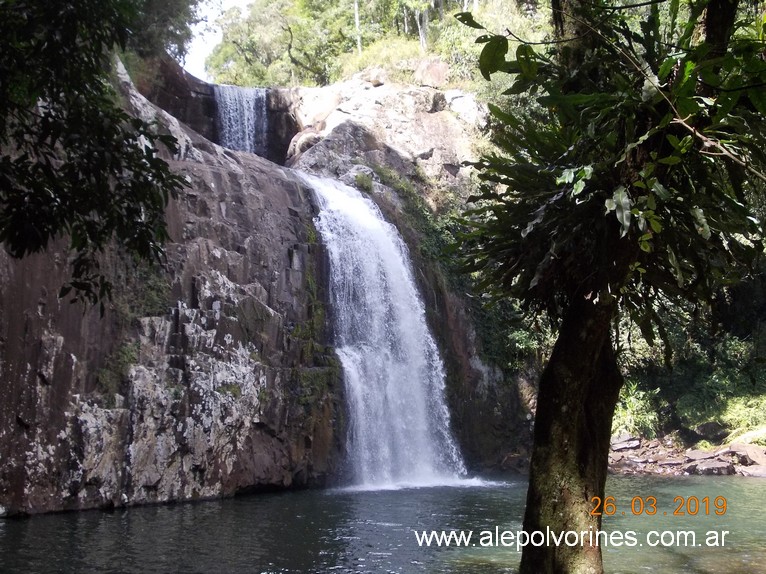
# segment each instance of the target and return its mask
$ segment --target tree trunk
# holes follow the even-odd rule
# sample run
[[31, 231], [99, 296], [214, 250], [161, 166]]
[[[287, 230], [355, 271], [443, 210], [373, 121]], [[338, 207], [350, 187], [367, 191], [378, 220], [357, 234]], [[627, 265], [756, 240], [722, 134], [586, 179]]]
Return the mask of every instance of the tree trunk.
[[359, 56], [363, 55], [362, 54], [362, 39], [360, 22], [359, 5], [359, 0], [354, 0], [354, 7], [355, 27], [356, 31], [357, 47]]
[[427, 52], [427, 35], [428, 13], [428, 9], [426, 8], [421, 11], [415, 10], [415, 17], [418, 29], [418, 32], [421, 49], [423, 52]]
[[733, 30], [737, 12], [738, 4], [738, 0], [710, 0], [706, 8], [704, 18], [705, 40], [710, 46], [710, 51], [707, 57], [710, 60], [721, 57], [726, 53], [730, 37]]
[[402, 7], [403, 12], [404, 32], [405, 36], [410, 34], [409, 33], [409, 26], [407, 8], [404, 4]]
[[601, 515], [590, 515], [596, 504], [591, 501], [594, 496], [603, 500], [608, 463], [612, 418], [623, 382], [617, 363], [610, 336], [611, 322], [616, 310], [616, 303], [594, 302], [581, 296], [571, 303], [563, 321], [550, 359], [540, 379], [524, 528], [530, 537], [539, 530], [546, 538], [549, 532], [557, 537], [568, 531], [585, 532], [584, 545], [569, 546], [562, 541], [558, 544], [536, 546], [529, 544], [523, 548], [520, 574], [603, 574], [602, 557], [596, 534], [601, 525]]

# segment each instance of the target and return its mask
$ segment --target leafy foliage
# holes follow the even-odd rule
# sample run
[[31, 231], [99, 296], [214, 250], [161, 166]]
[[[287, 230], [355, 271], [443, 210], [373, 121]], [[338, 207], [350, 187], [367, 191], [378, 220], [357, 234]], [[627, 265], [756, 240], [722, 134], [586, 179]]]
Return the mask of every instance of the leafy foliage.
[[[244, 85], [326, 84], [371, 66], [386, 68], [391, 76], [409, 81], [415, 64], [427, 53], [437, 55], [449, 64], [453, 80], [482, 88], [486, 84], [475, 84], [477, 51], [471, 34], [455, 21], [444, 16], [461, 9], [463, 1], [383, 0], [359, 2], [360, 24], [357, 31], [354, 19], [354, 3], [350, 0], [256, 0], [244, 16], [236, 9], [229, 12], [220, 21], [225, 36], [206, 63], [208, 71], [217, 82]], [[541, 37], [543, 19], [522, 13], [512, 0], [481, 0], [480, 13], [500, 25], [511, 27], [519, 33], [534, 39]], [[362, 52], [358, 52], [357, 35], [361, 38]]]
[[638, 436], [649, 438], [654, 438], [659, 430], [659, 423], [656, 409], [652, 400], [657, 391], [646, 391], [640, 390], [636, 382], [629, 381], [622, 390], [621, 397], [616, 409], [612, 426], [614, 434], [625, 432]]
[[141, 56], [151, 56], [166, 51], [175, 58], [182, 59], [193, 36], [191, 26], [200, 21], [197, 15], [197, 7], [201, 0], [134, 0], [136, 15], [132, 28], [132, 32], [128, 39], [128, 47], [134, 50]]
[[339, 54], [352, 50], [355, 43], [350, 31], [353, 27], [353, 14], [342, 4], [329, 1], [282, 0], [275, 2], [257, 0], [249, 7], [249, 12], [243, 19], [236, 8], [225, 14], [221, 22], [223, 30], [223, 42], [216, 47], [205, 64], [216, 82], [244, 85], [290, 85], [298, 83], [325, 85], [337, 74]]
[[73, 278], [63, 292], [75, 289], [76, 297], [95, 301], [109, 294], [111, 285], [99, 271], [98, 255], [114, 239], [131, 255], [150, 260], [162, 254], [161, 243], [166, 237], [164, 209], [169, 197], [182, 188], [182, 181], [158, 155], [157, 144], [176, 150], [173, 137], [157, 134], [152, 126], [128, 115], [119, 107], [106, 75], [109, 66], [109, 51], [115, 46], [124, 47], [136, 15], [134, 2], [127, 0], [74, 0], [55, 2], [14, 0], [0, 3], [0, 215], [0, 239], [8, 253], [17, 258], [45, 249], [54, 239], [67, 235], [73, 255]]
[[651, 437], [656, 432], [669, 433], [677, 430], [692, 443], [695, 439], [694, 429], [703, 424], [713, 422], [720, 424], [726, 434], [734, 436], [766, 425], [766, 372], [762, 367], [763, 358], [758, 350], [764, 339], [756, 325], [744, 339], [710, 323], [712, 316], [708, 313], [695, 319], [691, 315], [691, 308], [680, 312], [667, 323], [668, 335], [677, 351], [671, 361], [672, 370], [661, 368], [657, 350], [636, 340], [630, 352], [624, 354], [623, 368], [629, 381], [624, 389], [615, 417], [614, 428]]
[[[651, 343], [659, 318], [654, 303], [661, 293], [672, 299], [709, 300], [720, 286], [738, 281], [762, 251], [762, 225], [752, 211], [752, 198], [762, 192], [765, 167], [763, 107], [752, 86], [766, 84], [766, 67], [759, 55], [764, 47], [759, 37], [741, 28], [722, 56], [693, 33], [699, 24], [701, 6], [693, 5], [686, 22], [677, 25], [683, 15], [678, 2], [672, 2], [665, 18], [653, 3], [640, 18], [602, 3], [582, 5], [578, 20], [588, 23], [589, 36], [576, 46], [555, 44], [547, 53], [538, 53], [530, 45], [520, 44], [513, 59], [506, 59], [507, 36], [486, 34], [476, 40], [484, 45], [480, 61], [483, 74], [508, 73], [516, 75], [508, 94], [530, 92], [547, 111], [547, 123], [541, 124], [492, 106], [492, 112], [502, 125], [495, 138], [504, 155], [487, 156], [477, 163], [483, 184], [465, 221], [467, 227], [462, 239], [468, 270], [482, 275], [484, 288], [498, 296], [513, 295], [528, 308], [558, 317], [575, 294], [617, 298]], [[482, 27], [468, 15], [458, 15], [467, 25]], [[577, 48], [577, 67], [564, 56]]]

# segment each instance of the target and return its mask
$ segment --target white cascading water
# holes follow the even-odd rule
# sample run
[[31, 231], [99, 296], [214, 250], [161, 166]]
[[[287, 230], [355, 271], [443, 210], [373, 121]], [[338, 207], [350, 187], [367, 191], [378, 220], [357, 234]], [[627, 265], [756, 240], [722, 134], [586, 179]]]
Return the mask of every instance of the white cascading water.
[[253, 153], [264, 157], [267, 152], [268, 120], [267, 107], [267, 90], [263, 88], [245, 88], [227, 85], [215, 85], [215, 95], [218, 111], [218, 127], [220, 144], [231, 149]]
[[[349, 415], [347, 444], [349, 468], [354, 486], [364, 488], [382, 488], [455, 484], [469, 485], [475, 482], [460, 480], [466, 469], [449, 427], [449, 412], [444, 398], [445, 378], [443, 364], [425, 318], [425, 307], [414, 280], [407, 248], [395, 227], [384, 220], [376, 204], [356, 190], [333, 180], [300, 174], [316, 194], [320, 209], [316, 224], [328, 252], [330, 263], [330, 291], [336, 350], [343, 367]], [[267, 138], [266, 90], [219, 85], [215, 90], [218, 107], [221, 144], [232, 149], [265, 154]]]
[[444, 398], [445, 378], [443, 364], [426, 322], [425, 307], [415, 283], [406, 246], [395, 227], [385, 221], [376, 205], [356, 190], [333, 180], [303, 175], [317, 195], [320, 209], [316, 224], [328, 252], [330, 263], [330, 298], [333, 309], [336, 350], [343, 367], [349, 415], [348, 455], [354, 485], [366, 488], [382, 488], [400, 486], [421, 486], [453, 483], [465, 474], [465, 466], [449, 427], [449, 412]]

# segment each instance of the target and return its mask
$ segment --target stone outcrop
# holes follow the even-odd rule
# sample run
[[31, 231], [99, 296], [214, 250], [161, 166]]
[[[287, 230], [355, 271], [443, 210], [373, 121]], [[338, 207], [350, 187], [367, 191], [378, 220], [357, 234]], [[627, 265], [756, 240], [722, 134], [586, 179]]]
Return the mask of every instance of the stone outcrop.
[[[331, 154], [315, 151], [310, 158], [299, 160], [300, 153], [288, 158], [288, 164], [305, 169], [319, 170], [335, 176], [342, 176], [355, 161], [370, 164], [390, 165], [403, 176], [411, 177], [418, 171], [431, 179], [434, 183], [448, 188], [463, 185], [467, 180], [471, 171], [461, 164], [475, 158], [473, 142], [477, 140], [478, 129], [486, 122], [486, 108], [477, 102], [474, 96], [458, 90], [442, 91], [428, 87], [400, 86], [393, 84], [382, 84], [359, 78], [321, 88], [303, 88], [297, 91], [294, 99], [296, 103], [295, 113], [302, 126], [315, 128], [323, 138], [332, 138], [325, 146]], [[361, 149], [356, 141], [344, 147], [341, 139], [352, 132], [367, 134], [367, 141]], [[402, 161], [390, 162], [395, 154]], [[359, 152], [364, 154], [363, 158], [352, 155]], [[322, 164], [328, 160], [332, 165]]]
[[[441, 91], [434, 88], [445, 84], [447, 73], [445, 64], [438, 60], [422, 60], [420, 86], [404, 86], [388, 83], [383, 70], [373, 69], [360, 73], [351, 80], [319, 88], [271, 88], [267, 89], [268, 133], [269, 148], [265, 158], [280, 164], [295, 164], [299, 156], [318, 140], [332, 134], [335, 128], [349, 121], [361, 126], [372, 132], [378, 141], [390, 147], [414, 166], [418, 166], [429, 176], [450, 185], [469, 172], [460, 165], [475, 154], [470, 141], [475, 139], [475, 129], [484, 125], [487, 119], [487, 109], [471, 94], [458, 90]], [[210, 141], [218, 142], [217, 109], [213, 85], [198, 79], [186, 72], [171, 58], [163, 57], [146, 63], [137, 88], [148, 99]]]
[[136, 115], [156, 119], [181, 142], [181, 154], [169, 160], [175, 170], [185, 175], [190, 185], [167, 209], [170, 237], [165, 268], [138, 272], [113, 255], [105, 257], [105, 267], [113, 271], [118, 289], [105, 317], [56, 297], [68, 269], [66, 253], [60, 248], [19, 261], [0, 255], [0, 515], [219, 497], [253, 489], [322, 484], [337, 465], [342, 428], [340, 371], [328, 342], [324, 310], [325, 260], [312, 224], [314, 210], [310, 191], [290, 172], [256, 156], [224, 150], [197, 135], [126, 87], [126, 95]]
[[[69, 269], [63, 246], [19, 261], [0, 256], [0, 515], [116, 506], [225, 496], [256, 489], [323, 484], [339, 466], [344, 432], [341, 372], [331, 347], [326, 318], [326, 261], [313, 224], [315, 212], [311, 192], [290, 170], [258, 157], [217, 147], [213, 87], [184, 73], [170, 62], [160, 62], [162, 79], [143, 83], [142, 92], [173, 115], [157, 110], [125, 82], [125, 98], [136, 115], [155, 120], [180, 141], [180, 154], [167, 160], [188, 179], [189, 188], [168, 206], [167, 217], [171, 238], [164, 267], [150, 270], [126, 265], [113, 250], [103, 261], [119, 288], [105, 316], [56, 297]], [[290, 162], [307, 171], [335, 177], [353, 185], [369, 180], [372, 194], [409, 243], [432, 329], [436, 334], [448, 372], [448, 395], [453, 425], [467, 460], [474, 467], [507, 464], [509, 451], [525, 452], [530, 426], [518, 387], [496, 368], [482, 361], [469, 304], [450, 289], [441, 269], [416, 249], [421, 237], [403, 218], [404, 197], [381, 182], [374, 168], [385, 168], [403, 178], [430, 182], [424, 198], [435, 206], [427, 191], [439, 187], [463, 193], [472, 174], [461, 162], [472, 157], [471, 133], [485, 121], [485, 110], [468, 94], [425, 87], [395, 87], [377, 73], [321, 89], [272, 89], [268, 100], [275, 146], [285, 158], [290, 140], [299, 133]]]
[[609, 461], [611, 471], [623, 474], [711, 475], [727, 475], [738, 474], [746, 476], [766, 476], [766, 449], [760, 445], [738, 442], [712, 450], [684, 449], [677, 446], [671, 438], [646, 440], [628, 435], [621, 435], [612, 439]]
[[136, 87], [146, 98], [207, 139], [213, 142], [218, 142], [218, 130], [216, 122], [217, 109], [213, 85], [199, 79], [185, 71], [174, 59], [166, 55], [144, 61], [141, 67], [141, 72], [135, 79]]
[[412, 182], [429, 206], [436, 211], [445, 192], [465, 197], [470, 189], [471, 168], [462, 165], [466, 160], [476, 159], [472, 144], [487, 112], [470, 96], [459, 91], [444, 92], [428, 87], [406, 87], [360, 79], [356, 79], [333, 86], [300, 90], [301, 104], [296, 111], [303, 124], [319, 126], [311, 132], [311, 143], [287, 161], [296, 168], [334, 178], [369, 192], [389, 220], [396, 224], [408, 245], [426, 306], [430, 326], [438, 341], [447, 372], [447, 392], [453, 427], [466, 460], [472, 468], [503, 467], [523, 470], [523, 455], [517, 465], [509, 462], [509, 452], [527, 453], [531, 442], [531, 423], [527, 415], [529, 411], [521, 391], [524, 381], [511, 379], [498, 368], [482, 360], [481, 343], [476, 336], [471, 308], [464, 297], [452, 291], [439, 265], [423, 255], [418, 247], [424, 239], [406, 214], [408, 198], [385, 183], [378, 173], [388, 172], [403, 182]]
[[[360, 181], [370, 181], [374, 197], [391, 221], [395, 222], [409, 244], [428, 309], [430, 324], [438, 339], [448, 372], [448, 392], [453, 424], [468, 462], [474, 467], [501, 466], [521, 469], [531, 438], [530, 406], [522, 391], [533, 387], [524, 379], [509, 381], [504, 373], [481, 360], [481, 345], [475, 334], [470, 307], [462, 297], [450, 291], [438, 265], [419, 256], [417, 246], [422, 239], [403, 216], [403, 201], [396, 191], [382, 184], [374, 168], [383, 168], [408, 181], [429, 181], [420, 190], [429, 206], [436, 210], [444, 190], [465, 197], [470, 191], [471, 170], [462, 163], [476, 158], [473, 143], [487, 120], [487, 109], [471, 94], [457, 90], [442, 91], [433, 87], [446, 81], [447, 72], [440, 61], [428, 61], [423, 64], [418, 86], [403, 86], [390, 83], [382, 70], [370, 69], [345, 82], [318, 88], [270, 89], [269, 94], [270, 122], [280, 125], [282, 134], [293, 133], [286, 155], [287, 164], [306, 171], [339, 179], [352, 186], [358, 186]], [[519, 465], [508, 461], [518, 458]]]

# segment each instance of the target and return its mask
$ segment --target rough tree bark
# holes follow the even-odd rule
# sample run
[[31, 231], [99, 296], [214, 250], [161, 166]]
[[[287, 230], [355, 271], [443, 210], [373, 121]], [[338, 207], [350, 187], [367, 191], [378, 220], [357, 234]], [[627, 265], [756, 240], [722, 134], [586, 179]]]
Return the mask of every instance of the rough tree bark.
[[615, 301], [596, 303], [582, 295], [571, 303], [562, 324], [550, 359], [540, 379], [534, 434], [534, 444], [523, 529], [532, 537], [535, 531], [547, 536], [549, 530], [558, 537], [565, 531], [585, 532], [585, 545], [526, 545], [522, 555], [520, 574], [599, 574], [603, 572], [600, 548], [597, 544], [596, 532], [600, 529], [602, 517], [590, 514], [594, 507], [590, 500], [596, 495], [603, 500], [608, 460], [612, 418], [623, 380], [617, 365], [610, 336], [612, 319], [616, 311]]

